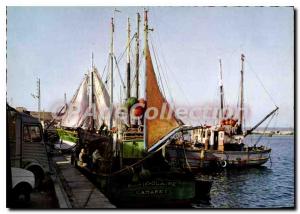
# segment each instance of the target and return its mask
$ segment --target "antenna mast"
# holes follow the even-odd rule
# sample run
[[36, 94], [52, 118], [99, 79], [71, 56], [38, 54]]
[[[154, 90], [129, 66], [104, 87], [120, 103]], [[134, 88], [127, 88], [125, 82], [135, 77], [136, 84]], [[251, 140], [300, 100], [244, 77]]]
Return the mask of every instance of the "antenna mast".
[[36, 94], [31, 94], [31, 95], [34, 99], [38, 99], [38, 118], [40, 121], [41, 117], [40, 113], [41, 109], [41, 100], [40, 85], [40, 80], [38, 77], [37, 82], [37, 89]]

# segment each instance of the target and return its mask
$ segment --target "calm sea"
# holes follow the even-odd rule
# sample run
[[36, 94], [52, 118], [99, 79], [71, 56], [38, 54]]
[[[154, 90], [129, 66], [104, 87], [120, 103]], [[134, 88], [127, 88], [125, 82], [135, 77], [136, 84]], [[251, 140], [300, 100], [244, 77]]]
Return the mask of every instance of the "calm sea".
[[[193, 207], [198, 208], [270, 208], [293, 207], [295, 206], [294, 196], [295, 192], [294, 185], [295, 180], [294, 173], [294, 136], [275, 136], [271, 137], [263, 137], [258, 145], [264, 145], [272, 148], [271, 161], [269, 161], [261, 167], [235, 170], [226, 170], [209, 176], [211, 177], [214, 181], [211, 191], [211, 199], [209, 202], [193, 204]], [[253, 145], [259, 137], [257, 136], [251, 136], [248, 140], [248, 145]]]

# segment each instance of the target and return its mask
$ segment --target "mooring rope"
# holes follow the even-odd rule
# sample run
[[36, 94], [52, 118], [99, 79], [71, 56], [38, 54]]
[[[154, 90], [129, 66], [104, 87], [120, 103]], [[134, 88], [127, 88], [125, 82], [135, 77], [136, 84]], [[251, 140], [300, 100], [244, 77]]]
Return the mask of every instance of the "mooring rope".
[[191, 168], [187, 158], [184, 144], [183, 145], [182, 144], [183, 148], [185, 159], [186, 164], [190, 172], [191, 170]]

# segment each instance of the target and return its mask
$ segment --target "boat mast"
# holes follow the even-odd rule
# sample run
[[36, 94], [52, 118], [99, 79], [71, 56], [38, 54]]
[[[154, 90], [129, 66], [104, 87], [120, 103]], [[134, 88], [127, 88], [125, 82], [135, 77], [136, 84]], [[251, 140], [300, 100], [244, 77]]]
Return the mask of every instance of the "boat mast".
[[[145, 95], [144, 95], [146, 100], [147, 98], [147, 89], [146, 91], [147, 85], [147, 74], [146, 70], [147, 68], [148, 46], [148, 11], [146, 10], [144, 10], [144, 47], [145, 65]], [[144, 144], [146, 149], [147, 147], [147, 137], [148, 133], [147, 130], [146, 118], [144, 118]]]
[[[131, 90], [131, 86], [130, 82], [131, 80], [130, 63], [130, 33], [131, 35], [130, 28], [130, 19], [128, 16], [127, 25], [127, 72], [126, 70], [127, 78], [127, 88], [126, 99], [128, 100], [131, 96], [130, 92]], [[131, 126], [130, 121], [130, 112], [128, 109], [128, 121], [127, 121], [129, 125], [129, 127]]]
[[136, 38], [135, 36], [136, 40], [136, 54], [135, 63], [136, 83], [135, 81], [136, 85], [136, 92], [135, 94], [136, 98], [139, 98], [139, 45], [140, 47], [139, 40], [140, 23], [140, 15], [141, 14], [137, 13], [137, 25]]
[[112, 17], [111, 20], [111, 36], [110, 53], [110, 121], [109, 128], [111, 131], [113, 124], [113, 75], [114, 57], [114, 42], [113, 44], [114, 36], [114, 17]]
[[64, 104], [67, 105], [67, 100], [66, 93], [64, 93]]
[[220, 120], [222, 120], [224, 116], [223, 107], [224, 109], [224, 95], [223, 86], [222, 71], [222, 64], [221, 59], [219, 59], [220, 69], [220, 80], [219, 84], [220, 88], [220, 97], [221, 113]]
[[93, 81], [94, 77], [93, 79], [94, 71], [94, 56], [92, 52], [92, 63], [91, 78], [90, 76], [91, 80], [91, 117], [92, 121], [91, 119], [92, 125], [91, 123], [92, 129], [93, 132], [95, 128], [94, 113], [94, 104], [95, 106], [94, 101], [94, 83]]
[[131, 87], [130, 82], [131, 77], [130, 74], [131, 76], [130, 69], [130, 32], [131, 34], [130, 29], [130, 19], [128, 16], [127, 27], [127, 95], [126, 97], [127, 99], [130, 98], [131, 94], [130, 96]]
[[242, 53], [241, 55], [241, 86], [240, 91], [241, 89], [240, 94], [240, 130], [242, 133], [243, 124], [243, 120], [244, 106], [244, 102], [243, 85], [244, 81], [243, 77], [244, 73], [244, 59], [245, 57]]

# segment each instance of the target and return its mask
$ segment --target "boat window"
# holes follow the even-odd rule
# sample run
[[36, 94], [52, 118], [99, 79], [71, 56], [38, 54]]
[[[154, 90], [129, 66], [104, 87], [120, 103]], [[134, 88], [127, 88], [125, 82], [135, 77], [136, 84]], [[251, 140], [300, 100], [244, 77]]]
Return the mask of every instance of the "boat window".
[[40, 142], [42, 139], [40, 126], [38, 125], [31, 125], [25, 124], [23, 128], [23, 140], [26, 142]]

